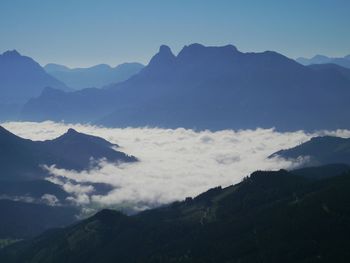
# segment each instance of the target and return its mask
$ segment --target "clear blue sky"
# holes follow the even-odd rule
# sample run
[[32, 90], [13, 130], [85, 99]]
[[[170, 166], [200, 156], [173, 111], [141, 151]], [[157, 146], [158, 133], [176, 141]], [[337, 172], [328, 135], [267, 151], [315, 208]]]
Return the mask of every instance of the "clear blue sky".
[[71, 66], [87, 66], [100, 63], [115, 65], [127, 61], [139, 61], [146, 64], [152, 55], [156, 52], [161, 44], [168, 44], [176, 54], [184, 45], [196, 42], [208, 45], [218, 45], [233, 44], [243, 51], [255, 51], [274, 50], [293, 58], [300, 56], [312, 56], [317, 53], [332, 56], [342, 56], [350, 53], [350, 0], [199, 0], [88, 0], [0, 0], [0, 53], [9, 49], [16, 49], [22, 53], [32, 57], [43, 65], [49, 62], [59, 63]]

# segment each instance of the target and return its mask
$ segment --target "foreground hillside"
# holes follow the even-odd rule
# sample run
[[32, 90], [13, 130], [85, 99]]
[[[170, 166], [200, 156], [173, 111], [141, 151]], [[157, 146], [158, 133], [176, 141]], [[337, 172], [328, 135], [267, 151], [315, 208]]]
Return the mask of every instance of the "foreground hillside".
[[126, 216], [116, 211], [104, 210], [92, 217], [70, 227], [48, 232], [30, 241], [19, 243], [4, 249], [0, 253], [0, 262], [102, 262], [270, 262], [349, 262], [350, 258], [349, 246], [350, 222], [350, 173], [340, 174], [334, 173], [321, 180], [311, 179], [282, 170], [275, 172], [256, 172], [239, 184], [224, 189], [215, 188], [193, 199], [189, 198], [182, 202], [178, 202], [166, 207], [148, 211], [132, 216]]

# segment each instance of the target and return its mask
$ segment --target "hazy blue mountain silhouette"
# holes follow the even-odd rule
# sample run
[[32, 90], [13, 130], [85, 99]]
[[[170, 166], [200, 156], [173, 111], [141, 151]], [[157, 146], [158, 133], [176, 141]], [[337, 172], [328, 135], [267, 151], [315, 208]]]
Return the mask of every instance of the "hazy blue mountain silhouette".
[[9, 119], [15, 117], [19, 107], [31, 98], [40, 95], [45, 87], [50, 87], [62, 90], [69, 90], [66, 85], [45, 72], [45, 70], [36, 62], [32, 59], [28, 57], [20, 55], [16, 50], [11, 51], [7, 51], [0, 55], [0, 119]]
[[240, 183], [226, 188], [217, 187], [209, 190], [199, 196], [156, 209], [145, 211], [130, 217], [116, 211], [104, 210], [89, 218], [66, 228], [49, 231], [31, 240], [17, 243], [0, 251], [0, 262], [38, 262], [52, 263], [65, 262], [70, 263], [87, 262], [146, 262], [209, 262], [299, 262], [348, 262], [350, 258], [349, 248], [349, 226], [350, 176], [349, 172], [320, 180], [310, 180], [310, 176], [303, 177], [285, 170], [265, 172], [261, 171], [255, 172]]
[[336, 64], [343, 67], [350, 68], [350, 55], [342, 57], [329, 57], [322, 55], [315, 55], [315, 56], [311, 58], [307, 58], [301, 57], [296, 59], [296, 61], [304, 65], [319, 64], [330, 64], [328, 63]]
[[41, 141], [33, 141], [16, 136], [0, 126], [0, 156], [1, 176], [0, 180], [24, 180], [43, 179], [47, 172], [42, 169], [41, 165], [55, 165], [61, 168], [78, 170], [87, 169], [91, 166], [91, 158], [97, 160], [103, 158], [111, 162], [132, 162], [137, 160], [136, 158], [111, 148], [116, 146], [101, 138], [80, 133], [72, 129], [70, 129], [63, 135], [53, 140]]
[[325, 136], [321, 137], [315, 137], [308, 141], [291, 149], [281, 150], [277, 152], [269, 157], [274, 157], [278, 156], [287, 159], [292, 159], [296, 160], [302, 158], [306, 160], [303, 166], [314, 166], [332, 164], [336, 163], [340, 163], [350, 165], [350, 138], [344, 138], [329, 136]]
[[259, 53], [242, 53], [231, 45], [220, 47], [208, 47], [198, 44], [192, 44], [183, 48], [176, 57], [168, 46], [161, 46], [159, 51], [145, 68], [128, 80], [102, 90], [94, 89], [86, 89], [71, 93], [67, 93], [52, 89], [46, 89], [38, 98], [30, 100], [23, 109], [22, 120], [63, 120], [73, 122], [93, 122], [109, 126], [153, 126], [174, 128], [179, 127], [206, 129], [276, 127], [280, 130], [349, 128], [350, 122], [350, 106], [348, 102], [350, 97], [350, 81], [339, 70], [329, 69], [321, 70], [304, 66], [280, 54], [270, 51]]
[[92, 67], [84, 68], [69, 68], [65, 66], [61, 65], [53, 64], [47, 64], [44, 68], [46, 72], [63, 82], [68, 86], [76, 90], [94, 87], [98, 88], [115, 83], [121, 82], [126, 80], [140, 71], [144, 66], [139, 63], [125, 63], [114, 67], [104, 64], [97, 65]]

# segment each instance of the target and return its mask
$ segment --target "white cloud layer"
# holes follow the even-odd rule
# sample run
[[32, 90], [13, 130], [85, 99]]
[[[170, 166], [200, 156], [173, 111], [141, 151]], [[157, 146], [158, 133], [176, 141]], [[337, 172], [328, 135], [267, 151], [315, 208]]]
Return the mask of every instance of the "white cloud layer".
[[[74, 194], [76, 202], [93, 206], [108, 206], [131, 207], [135, 209], [144, 209], [152, 206], [159, 205], [197, 195], [215, 186], [227, 186], [238, 182], [244, 177], [256, 170], [273, 170], [283, 168], [290, 168], [298, 164], [279, 159], [266, 159], [269, 155], [279, 150], [293, 147], [304, 142], [314, 136], [328, 134], [344, 137], [350, 137], [350, 131], [346, 130], [330, 131], [325, 131], [309, 134], [302, 131], [283, 133], [270, 129], [242, 130], [238, 131], [228, 130], [215, 132], [207, 131], [196, 132], [192, 130], [181, 129], [131, 128], [120, 129], [116, 128], [108, 128], [86, 125], [45, 122], [38, 123], [26, 122], [11, 122], [2, 124], [5, 128], [22, 137], [37, 140], [51, 139], [61, 135], [69, 128], [73, 128], [80, 132], [102, 137], [121, 146], [120, 150], [133, 155], [140, 159], [140, 163], [120, 165], [119, 166], [101, 161], [100, 166], [92, 170], [79, 172], [58, 169], [53, 166], [48, 168], [52, 174], [51, 181], [62, 184], [66, 191]], [[86, 185], [90, 183], [104, 183], [112, 185], [114, 189], [106, 195], [95, 195], [92, 187]]]

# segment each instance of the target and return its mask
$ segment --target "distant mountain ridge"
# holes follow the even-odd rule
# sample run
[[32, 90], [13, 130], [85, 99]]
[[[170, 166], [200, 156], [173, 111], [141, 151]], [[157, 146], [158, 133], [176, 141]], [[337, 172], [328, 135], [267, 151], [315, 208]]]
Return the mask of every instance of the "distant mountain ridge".
[[342, 57], [329, 57], [322, 55], [315, 55], [315, 56], [311, 58], [307, 58], [301, 57], [296, 59], [296, 61], [304, 65], [321, 64], [335, 64], [340, 66], [345, 67], [350, 69], [350, 55], [349, 55]]
[[304, 66], [278, 53], [270, 51], [259, 53], [243, 53], [231, 45], [220, 47], [208, 47], [198, 44], [192, 44], [183, 48], [176, 57], [168, 47], [163, 45], [145, 68], [129, 79], [102, 90], [86, 89], [71, 93], [66, 93], [51, 89], [45, 90], [40, 97], [31, 100], [25, 105], [21, 116], [23, 120], [48, 120], [75, 122], [92, 122], [113, 127], [142, 126], [153, 126], [171, 128], [183, 127], [188, 128], [217, 130], [231, 128], [238, 129], [264, 127], [268, 128], [275, 127], [279, 130], [291, 130], [304, 129], [308, 130], [323, 129], [348, 128], [350, 121], [350, 106], [348, 102], [350, 97], [350, 82], [342, 68], [331, 69], [325, 68], [321, 70]]
[[15, 49], [11, 51], [7, 51], [0, 55], [0, 119], [10, 119], [15, 118], [22, 104], [24, 104], [29, 99], [33, 97], [39, 96], [45, 87], [50, 87], [62, 90], [69, 91], [70, 89], [63, 83], [45, 72], [39, 64], [29, 57], [20, 55]]
[[65, 66], [56, 64], [48, 64], [44, 66], [46, 72], [63, 82], [68, 86], [73, 89], [77, 90], [85, 88], [90, 88], [94, 87], [99, 88], [126, 80], [132, 76], [138, 73], [144, 66], [139, 63], [124, 63], [114, 67], [105, 64], [101, 64], [86, 68], [69, 68]]

